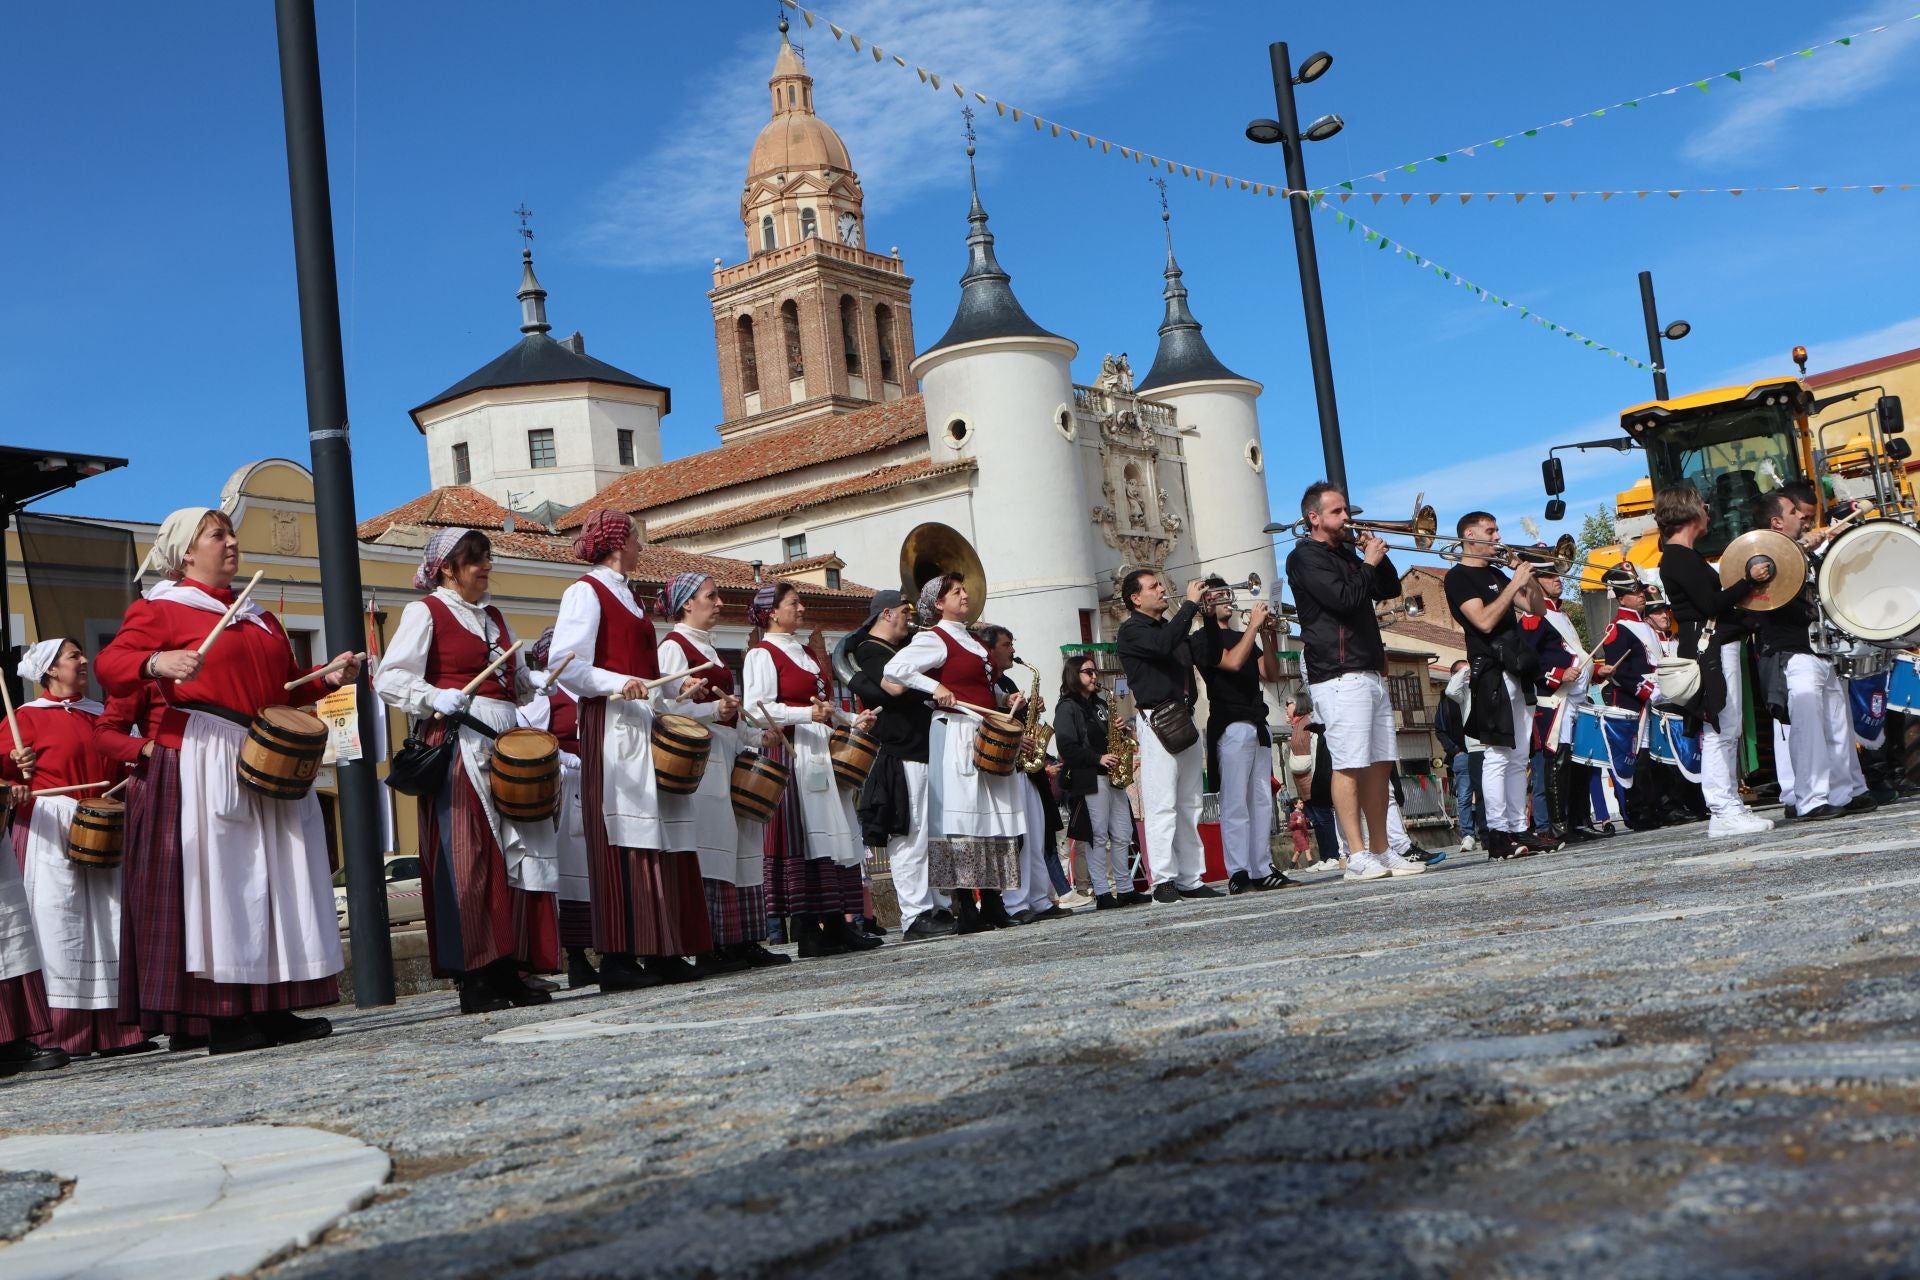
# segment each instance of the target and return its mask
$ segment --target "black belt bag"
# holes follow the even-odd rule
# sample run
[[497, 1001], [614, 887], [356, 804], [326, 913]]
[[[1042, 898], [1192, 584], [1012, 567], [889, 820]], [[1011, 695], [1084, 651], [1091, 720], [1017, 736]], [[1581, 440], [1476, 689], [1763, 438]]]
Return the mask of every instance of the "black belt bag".
[[1152, 707], [1147, 713], [1148, 723], [1155, 736], [1169, 753], [1177, 755], [1195, 744], [1200, 738], [1189, 709], [1183, 700], [1177, 698]]

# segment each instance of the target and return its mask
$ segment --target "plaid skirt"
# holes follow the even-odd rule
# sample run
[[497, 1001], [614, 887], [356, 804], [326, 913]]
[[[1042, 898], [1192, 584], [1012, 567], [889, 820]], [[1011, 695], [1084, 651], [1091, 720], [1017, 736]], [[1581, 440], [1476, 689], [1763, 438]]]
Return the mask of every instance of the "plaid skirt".
[[[524, 971], [555, 972], [561, 966], [555, 894], [522, 890], [509, 885], [505, 861], [487, 821], [485, 809], [463, 764], [455, 757], [447, 784], [437, 795], [419, 798], [418, 813], [422, 889], [432, 971], [435, 977], [455, 977], [512, 956]], [[442, 741], [454, 726], [444, 721], [429, 725], [424, 736], [429, 745]]]
[[765, 825], [764, 839], [766, 900], [770, 914], [784, 917], [805, 914], [861, 914], [864, 904], [862, 871], [859, 866], [841, 867], [829, 858], [810, 858], [800, 802], [791, 784], [783, 795], [774, 815]]
[[703, 882], [710, 924], [716, 945], [724, 946], [765, 939], [769, 933], [766, 891], [764, 885], [739, 887], [724, 881], [706, 878]]
[[587, 842], [592, 916], [592, 946], [603, 954], [627, 954], [641, 956], [686, 956], [711, 952], [714, 944], [697, 854], [690, 851], [639, 850], [609, 844], [606, 830], [602, 762], [605, 719], [605, 698], [584, 699], [578, 708], [582, 763], [581, 786], [583, 825]]
[[51, 1012], [47, 1003], [43, 979], [39, 969], [28, 973], [0, 981], [0, 1043], [43, 1036], [51, 1026]]
[[331, 1005], [339, 1000], [337, 977], [268, 984], [218, 983], [187, 973], [178, 749], [157, 745], [143, 775], [130, 785], [122, 873], [122, 935], [118, 1020], [151, 1033], [206, 1034], [208, 1019], [240, 1017], [250, 1013], [291, 1010]]

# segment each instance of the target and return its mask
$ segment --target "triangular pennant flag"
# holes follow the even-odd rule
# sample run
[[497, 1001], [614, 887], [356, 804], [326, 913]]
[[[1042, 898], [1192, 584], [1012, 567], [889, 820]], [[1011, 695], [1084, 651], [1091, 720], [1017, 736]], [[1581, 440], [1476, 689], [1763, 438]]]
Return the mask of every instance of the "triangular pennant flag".
[[898, 55], [892, 55], [892, 59], [896, 65], [904, 69], [909, 65], [905, 59]]
[[1814, 56], [1815, 51], [1812, 47], [1798, 51], [1796, 56], [1809, 58]]
[[1517, 205], [1523, 202], [1528, 193], [1514, 193], [1514, 200]]
[[1551, 204], [1555, 198], [1557, 193], [1550, 192], [1542, 194], [1543, 203]]
[[1677, 199], [1684, 193], [1679, 190], [1669, 190], [1667, 193], [1670, 198]]
[[1374, 180], [1384, 182], [1386, 179], [1386, 171], [1382, 171], [1367, 175]]
[[803, 8], [801, 12], [806, 23], [809, 28], [814, 27], [816, 15], [812, 12]]
[[[1037, 132], [1042, 132], [1048, 124], [1041, 117], [1031, 117], [1035, 128]], [[1057, 137], [1057, 126], [1052, 126], [1055, 128]]]
[[829, 29], [835, 39], [838, 40], [842, 38], [844, 34], [844, 30], [835, 24], [829, 23]]
[[1427, 193], [1429, 201], [1430, 207], [1436, 204], [1441, 197], [1443, 193]]
[[1006, 104], [997, 100], [993, 103], [997, 114], [1003, 117], [1006, 115], [1007, 109]]
[[1386, 237], [1382, 236], [1379, 241], [1377, 248], [1384, 250], [1389, 247], [1389, 241]]
[[1590, 116], [1595, 117], [1604, 117], [1606, 113], [1606, 109], [1602, 108], [1603, 109], [1597, 109], [1589, 113]]
[[966, 96], [966, 92], [962, 86], [956, 82], [951, 82], [949, 87], [955, 92], [956, 96], [964, 100]]
[[1538, 136], [1538, 128], [1524, 131], [1523, 135], [1530, 138]]
[[1449, 156], [1443, 153], [1432, 157], [1433, 160], [1438, 163], [1447, 163]]
[[1828, 187], [1824, 186], [1817, 186], [1810, 188], [1816, 193], [1824, 194], [1828, 191]]
[[1089, 149], [1093, 149], [1097, 140], [1093, 135], [1083, 135], [1086, 144]]
[[1081, 136], [1077, 131], [1069, 129], [1068, 132], [1071, 140], [1078, 142]]
[[1412, 197], [1412, 193], [1399, 193], [1399, 197], [1403, 205], [1403, 206], [1409, 203]]
[[1216, 185], [1218, 175], [1210, 172], [1207, 177], [1209, 187]]
[[870, 52], [873, 58], [876, 63], [882, 63], [884, 54], [882, 48], [876, 45], [870, 46]]
[[1709, 83], [1705, 80], [1693, 81], [1693, 86], [1699, 89], [1703, 92], [1709, 91]]
[[1558, 122], [1561, 127], [1571, 127], [1573, 122], [1572, 118], [1568, 118]]
[[1472, 193], [1459, 193], [1459, 202], [1464, 205], [1470, 203], [1472, 197]]
[[1644, 190], [1634, 192], [1637, 198], [1644, 199], [1651, 192]]
[[1851, 45], [1852, 41], [1852, 36], [1840, 38], [1833, 42], [1842, 45]]
[[1148, 161], [1151, 168], [1158, 168], [1160, 162], [1158, 157], [1148, 155]]
[[1583, 192], [1573, 192], [1567, 193], [1570, 202], [1576, 201]]
[[1350, 201], [1352, 197], [1352, 195], [1348, 193], [1341, 193], [1338, 197], [1343, 205]]
[[1365, 242], [1374, 242], [1378, 237], [1378, 233], [1374, 230], [1368, 227], [1364, 238]]
[[1473, 157], [1476, 149], [1475, 147], [1464, 147], [1459, 149], [1459, 153], [1470, 158]]
[[1124, 159], [1136, 159], [1135, 154], [1128, 148], [1122, 146], [1119, 149]]
[[1375, 205], [1379, 204], [1385, 193], [1377, 193], [1370, 193], [1370, 199]]
[[1636, 108], [1639, 104], [1638, 100], [1627, 100], [1623, 105], [1632, 108]]
[[938, 74], [932, 73], [928, 73], [928, 79], [933, 89], [938, 90], [941, 88], [941, 78]]
[[1190, 172], [1189, 167], [1181, 163], [1178, 167], [1181, 176], [1187, 176]]
[[1739, 83], [1742, 78], [1742, 72], [1738, 70], [1726, 72], [1724, 77]]
[[1610, 200], [1616, 192], [1610, 191], [1602, 191], [1600, 194], [1603, 202]]
[[1744, 189], [1734, 188], [1729, 190], [1730, 194], [1736, 197], [1740, 196], [1744, 193]]
[[976, 91], [974, 94], [975, 99], [984, 105], [992, 101], [985, 95]]
[[1417, 163], [1408, 163], [1401, 166], [1403, 171], [1411, 173], [1417, 171]]
[[849, 40], [850, 44], [854, 51], [859, 51], [862, 45], [862, 41], [860, 37], [856, 35], [850, 35]]
[[922, 83], [926, 83], [929, 79], [928, 74], [923, 68], [915, 67], [916, 74]]
[[1110, 141], [1102, 140], [1100, 144], [1102, 152], [1102, 154], [1110, 154], [1114, 145]]
[[1488, 192], [1484, 194], [1484, 198], [1490, 202], [1496, 200], [1500, 193], [1496, 192]]
[[1338, 184], [1343, 190], [1350, 191], [1354, 191], [1354, 183], [1350, 180], [1344, 180]]
[[1777, 60], [1771, 59], [1764, 61], [1761, 65], [1771, 72], [1777, 69]]
[[1506, 144], [1507, 141], [1506, 137], [1493, 141], [1492, 145], [1497, 148], [1503, 148]]
[[1016, 107], [1011, 109], [1011, 114], [1013, 122], [1017, 123], [1021, 120], [1023, 111]]
[[1882, 193], [1886, 189], [1884, 185], [1871, 185], [1869, 188], [1872, 193], [1877, 194]]

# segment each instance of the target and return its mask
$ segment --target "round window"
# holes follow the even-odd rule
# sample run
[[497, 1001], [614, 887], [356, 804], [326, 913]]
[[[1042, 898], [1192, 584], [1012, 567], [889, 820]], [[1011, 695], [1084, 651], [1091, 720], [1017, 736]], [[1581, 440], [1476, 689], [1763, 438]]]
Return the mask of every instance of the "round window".
[[944, 435], [947, 444], [954, 449], [962, 448], [971, 437], [971, 429], [968, 423], [962, 418], [955, 417], [947, 424]]
[[1070, 442], [1074, 441], [1076, 437], [1075, 422], [1072, 411], [1067, 405], [1063, 404], [1056, 409], [1054, 421], [1057, 429], [1064, 439]]
[[1245, 458], [1249, 466], [1257, 473], [1263, 472], [1263, 452], [1258, 442], [1249, 440], [1244, 451]]

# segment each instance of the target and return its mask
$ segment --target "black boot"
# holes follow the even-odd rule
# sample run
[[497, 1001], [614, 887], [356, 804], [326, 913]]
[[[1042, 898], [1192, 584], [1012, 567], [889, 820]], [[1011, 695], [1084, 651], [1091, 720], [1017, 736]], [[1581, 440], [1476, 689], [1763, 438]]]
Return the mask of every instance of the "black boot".
[[66, 1051], [56, 1048], [49, 1048], [36, 1045], [30, 1039], [20, 1038], [0, 1045], [0, 1076], [8, 1076], [20, 1073], [52, 1070], [67, 1066], [71, 1058]]
[[822, 958], [846, 954], [848, 948], [824, 927], [824, 916], [808, 913], [791, 916], [790, 932], [796, 939], [799, 958]]
[[550, 992], [529, 987], [523, 980], [516, 960], [512, 957], [504, 957], [487, 966], [486, 970], [494, 990], [516, 1008], [551, 1003]]
[[455, 981], [459, 992], [459, 1011], [464, 1014], [495, 1012], [511, 1007], [511, 1003], [490, 980], [490, 976], [485, 969], [460, 975]]
[[210, 1056], [250, 1051], [270, 1047], [274, 1042], [269, 1036], [253, 1025], [248, 1017], [209, 1019], [208, 1045]]
[[649, 988], [663, 985], [662, 977], [644, 971], [630, 953], [603, 954], [598, 983], [603, 992], [612, 992]]
[[960, 934], [971, 934], [989, 931], [993, 926], [982, 919], [973, 890], [959, 889], [952, 892], [952, 905], [956, 920], [955, 933]]
[[658, 976], [662, 983], [669, 984], [692, 982], [700, 976], [694, 964], [677, 956], [651, 956], [641, 959], [640, 964], [648, 974]]
[[599, 974], [587, 957], [587, 949], [583, 947], [567, 948], [568, 968], [568, 988], [575, 989], [596, 985], [599, 981]]
[[1018, 923], [1006, 912], [1000, 891], [981, 889], [980, 894], [980, 918], [988, 925], [994, 928], [1012, 928]]
[[868, 934], [857, 923], [846, 920], [840, 913], [825, 917], [824, 924], [825, 931], [834, 938], [848, 951], [868, 951], [884, 945], [882, 938]]
[[295, 1044], [324, 1038], [331, 1034], [331, 1022], [323, 1017], [301, 1017], [288, 1010], [251, 1014], [252, 1025], [276, 1045]]
[[749, 967], [748, 962], [735, 956], [729, 946], [715, 951], [694, 956], [692, 968], [696, 978], [705, 979], [739, 972]]
[[767, 949], [760, 941], [755, 940], [736, 944], [733, 952], [750, 968], [773, 967], [790, 963], [793, 957]]

